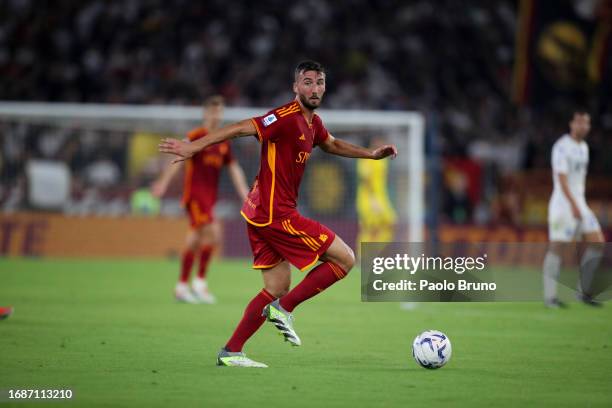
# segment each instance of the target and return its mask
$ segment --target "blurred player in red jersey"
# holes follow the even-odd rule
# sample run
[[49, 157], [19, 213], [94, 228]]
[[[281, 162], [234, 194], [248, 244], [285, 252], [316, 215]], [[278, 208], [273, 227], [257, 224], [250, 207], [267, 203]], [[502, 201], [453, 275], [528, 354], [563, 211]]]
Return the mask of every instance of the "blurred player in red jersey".
[[[213, 215], [213, 209], [217, 199], [218, 185], [222, 167], [227, 166], [234, 186], [243, 202], [248, 194], [248, 188], [242, 168], [234, 158], [229, 142], [223, 142], [209, 147], [199, 152], [185, 162], [184, 190], [182, 203], [190, 218], [191, 228], [186, 237], [186, 244], [181, 261], [181, 272], [175, 290], [176, 300], [189, 303], [215, 303], [215, 298], [208, 289], [206, 278], [207, 268], [211, 255], [220, 240], [220, 227]], [[202, 126], [188, 132], [188, 141], [193, 142], [207, 137], [208, 133], [218, 128], [223, 118], [224, 102], [222, 96], [214, 96], [207, 99], [204, 105]], [[164, 195], [170, 182], [183, 166], [182, 162], [170, 164], [153, 184], [152, 193], [159, 198]], [[188, 284], [191, 271], [195, 259], [199, 259], [197, 278], [193, 278], [192, 289]]]
[[6, 319], [7, 318], [11, 316], [14, 311], [14, 308], [11, 306], [7, 306], [9, 307], [0, 307], [0, 320]]
[[[272, 323], [292, 345], [299, 346], [301, 342], [293, 327], [292, 310], [302, 302], [318, 294], [345, 276], [355, 264], [354, 252], [342, 239], [324, 225], [300, 215], [297, 210], [297, 196], [304, 169], [313, 148], [318, 146], [326, 152], [344, 157], [380, 159], [398, 154], [394, 145], [384, 145], [374, 149], [363, 148], [335, 138], [326, 130], [320, 117], [314, 113], [320, 104], [326, 88], [324, 67], [313, 61], [303, 61], [295, 70], [293, 87], [296, 97], [293, 101], [262, 116], [244, 120], [217, 130], [204, 139], [189, 144], [173, 139], [163, 139], [159, 151], [180, 156], [176, 161], [184, 160], [213, 144], [241, 136], [256, 135], [261, 144], [260, 170], [241, 212], [245, 219], [254, 259], [253, 267], [262, 271], [264, 287], [248, 304], [241, 320], [230, 339], [218, 354], [217, 364], [226, 366], [265, 367], [267, 365], [249, 359], [242, 351], [244, 343], [256, 332], [266, 319]], [[290, 263], [303, 271], [311, 269], [304, 279], [290, 291]]]

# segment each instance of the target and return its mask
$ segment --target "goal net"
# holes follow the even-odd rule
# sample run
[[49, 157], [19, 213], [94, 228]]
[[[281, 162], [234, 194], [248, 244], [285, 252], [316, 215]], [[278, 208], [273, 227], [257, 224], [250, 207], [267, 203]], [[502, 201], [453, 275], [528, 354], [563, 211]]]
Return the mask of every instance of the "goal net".
[[[148, 213], [164, 217], [184, 217], [180, 204], [182, 181], [177, 179], [168, 193], [159, 203], [146, 195], [146, 189], [170, 159], [157, 153], [157, 145], [161, 137], [183, 138], [188, 130], [200, 124], [201, 107], [149, 105], [145, 106], [54, 103], [4, 103], [0, 104], [0, 148], [1, 170], [0, 209], [3, 214], [25, 211], [49, 211], [78, 216], [128, 216]], [[323, 110], [319, 112], [328, 130], [336, 137], [364, 146], [373, 138], [381, 138], [398, 146], [399, 156], [388, 165], [387, 189], [397, 217], [393, 239], [397, 241], [423, 242], [424, 226], [424, 117], [418, 112], [362, 111]], [[334, 230], [351, 246], [355, 246], [359, 227], [356, 206], [356, 194], [358, 183], [357, 160], [337, 157], [314, 148], [303, 179], [298, 204], [301, 213], [325, 224]], [[224, 225], [225, 256], [248, 256], [248, 246], [244, 238], [244, 223], [239, 214], [240, 203], [226, 172], [223, 173], [215, 215]], [[254, 136], [232, 141], [233, 153], [245, 171], [248, 183], [252, 183], [259, 167], [259, 144]], [[264, 114], [268, 108], [247, 108], [227, 107], [223, 118], [227, 123]]]

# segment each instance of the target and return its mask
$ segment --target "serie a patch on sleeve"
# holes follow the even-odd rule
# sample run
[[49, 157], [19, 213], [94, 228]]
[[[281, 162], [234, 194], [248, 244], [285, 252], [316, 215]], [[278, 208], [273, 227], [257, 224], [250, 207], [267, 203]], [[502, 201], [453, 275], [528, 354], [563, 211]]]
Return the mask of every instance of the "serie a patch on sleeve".
[[264, 127], [266, 127], [277, 121], [277, 117], [273, 114], [270, 114], [263, 119], [263, 123]]

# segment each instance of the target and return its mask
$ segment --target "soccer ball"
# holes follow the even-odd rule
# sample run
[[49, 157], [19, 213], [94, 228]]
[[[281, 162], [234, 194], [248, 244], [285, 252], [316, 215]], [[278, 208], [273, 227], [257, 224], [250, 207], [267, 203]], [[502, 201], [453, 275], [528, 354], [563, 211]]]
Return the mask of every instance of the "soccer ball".
[[451, 343], [448, 337], [442, 332], [434, 330], [427, 330], [418, 335], [413, 342], [412, 349], [412, 353], [415, 360], [422, 367], [430, 369], [436, 369], [442, 367], [449, 361], [452, 352]]

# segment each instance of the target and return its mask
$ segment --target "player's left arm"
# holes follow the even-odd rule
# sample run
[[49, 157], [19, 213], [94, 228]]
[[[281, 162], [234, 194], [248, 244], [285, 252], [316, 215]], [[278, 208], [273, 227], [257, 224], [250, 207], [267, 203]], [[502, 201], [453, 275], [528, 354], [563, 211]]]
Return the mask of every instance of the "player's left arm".
[[245, 201], [249, 191], [244, 172], [242, 168], [239, 163], [235, 159], [228, 164], [228, 170], [233, 184], [242, 201]]
[[361, 158], [379, 160], [390, 156], [393, 160], [397, 155], [397, 148], [393, 145], [384, 145], [374, 149], [370, 149], [347, 142], [336, 138], [329, 134], [328, 137], [321, 143], [319, 145], [321, 149], [328, 153], [340, 156], [352, 158]]

